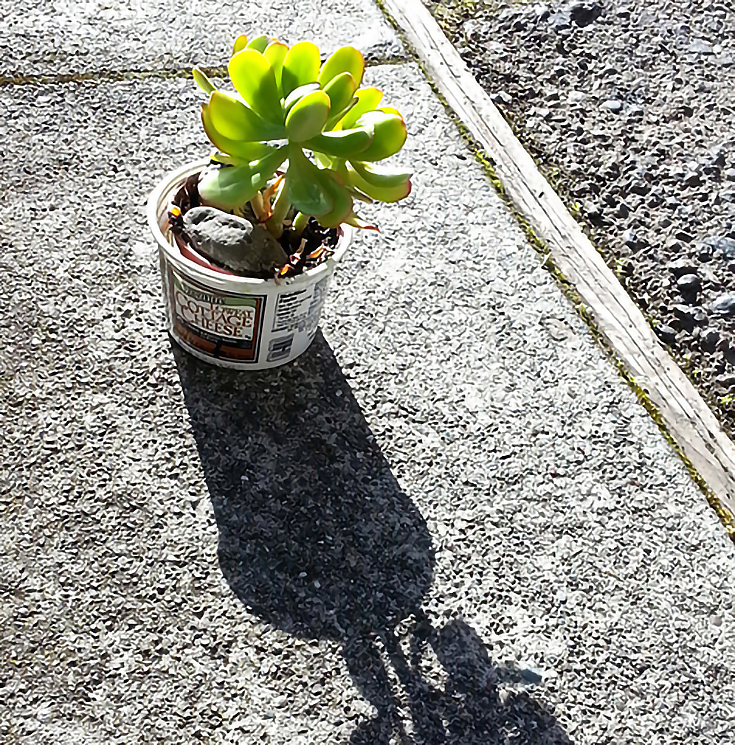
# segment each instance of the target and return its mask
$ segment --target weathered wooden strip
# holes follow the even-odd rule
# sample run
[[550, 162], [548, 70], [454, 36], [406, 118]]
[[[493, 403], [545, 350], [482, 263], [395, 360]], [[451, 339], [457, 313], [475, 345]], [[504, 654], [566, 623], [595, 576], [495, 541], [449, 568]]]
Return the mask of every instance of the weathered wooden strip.
[[549, 249], [556, 264], [573, 286], [594, 318], [597, 326], [634, 380], [658, 410], [669, 432], [719, 503], [718, 513], [732, 533], [735, 511], [735, 447], [705, 402], [653, 333], [648, 323], [516, 137], [496, 107], [469, 71], [430, 13], [419, 0], [383, 0], [383, 6], [402, 30], [441, 94], [493, 161], [496, 172], [510, 198]]

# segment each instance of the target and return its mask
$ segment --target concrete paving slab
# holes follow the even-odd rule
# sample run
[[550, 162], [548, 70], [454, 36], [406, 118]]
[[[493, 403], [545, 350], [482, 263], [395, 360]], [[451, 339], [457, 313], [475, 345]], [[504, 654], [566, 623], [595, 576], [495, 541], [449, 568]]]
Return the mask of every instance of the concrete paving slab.
[[286, 0], [253, 0], [224, 3], [213, 0], [107, 0], [100, 2], [81, 0], [60, 0], [50, 9], [48, 0], [19, 0], [4, 7], [0, 20], [0, 76], [64, 74], [126, 70], [175, 69], [197, 65], [214, 66], [226, 64], [234, 40], [241, 32], [253, 36], [267, 34], [291, 44], [303, 40], [313, 40], [325, 54], [344, 44], [355, 44], [371, 59], [384, 59], [405, 54], [393, 30], [370, 0], [307, 0], [297, 3]]
[[2, 522], [0, 735], [10, 745], [85, 743], [473, 743], [728, 742], [735, 734], [733, 702], [735, 562], [733, 546], [684, 469], [531, 250], [414, 65], [374, 68], [369, 75], [406, 114], [411, 138], [401, 158], [416, 171], [414, 194], [403, 204], [365, 212], [381, 224], [382, 235], [361, 235], [337, 273], [316, 347], [292, 367], [253, 375], [217, 370], [173, 351], [165, 336], [156, 256], [144, 222], [144, 198], [164, 171], [205, 153], [194, 85], [182, 80], [12, 88], [0, 91], [0, 119], [5, 146], [0, 263]]

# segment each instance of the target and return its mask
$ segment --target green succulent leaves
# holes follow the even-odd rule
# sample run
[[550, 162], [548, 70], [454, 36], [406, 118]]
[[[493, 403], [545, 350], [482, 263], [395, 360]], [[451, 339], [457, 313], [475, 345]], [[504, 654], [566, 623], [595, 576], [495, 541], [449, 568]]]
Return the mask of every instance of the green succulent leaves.
[[284, 96], [288, 96], [292, 91], [301, 86], [317, 81], [317, 77], [321, 66], [321, 61], [318, 48], [312, 42], [300, 42], [291, 47], [284, 60], [281, 89]]
[[235, 88], [247, 105], [266, 121], [283, 124], [283, 116], [280, 91], [276, 82], [275, 74], [270, 62], [262, 53], [254, 49], [246, 48], [232, 57], [228, 65], [229, 74]]
[[331, 79], [324, 87], [324, 91], [330, 100], [330, 107], [331, 111], [328, 125], [332, 125], [358, 102], [354, 95], [358, 85], [350, 72], [343, 72]]
[[209, 98], [202, 108], [202, 121], [206, 134], [218, 151], [212, 158], [222, 166], [207, 171], [200, 182], [200, 192], [205, 200], [224, 209], [238, 210], [262, 191], [269, 205], [276, 185], [268, 189], [280, 172], [284, 180], [278, 191], [278, 206], [271, 218], [282, 217], [286, 200], [298, 212], [316, 217], [323, 226], [330, 227], [344, 222], [365, 227], [353, 212], [353, 198], [394, 202], [410, 194], [410, 174], [374, 164], [396, 154], [406, 142], [406, 124], [398, 111], [388, 107], [378, 108], [383, 93], [375, 88], [360, 88], [364, 72], [364, 58], [358, 50], [348, 46], [336, 50], [322, 66], [319, 49], [310, 42], [300, 42], [291, 47], [263, 36], [249, 40], [244, 35], [237, 38], [227, 69], [238, 96], [220, 91], [200, 69], [194, 69], [194, 80]]
[[358, 119], [356, 126], [360, 126], [372, 128], [374, 135], [368, 147], [360, 155], [360, 161], [376, 161], [383, 160], [397, 153], [403, 146], [407, 137], [407, 131], [405, 123], [400, 114], [395, 109], [382, 109], [366, 113]]
[[364, 70], [364, 59], [362, 54], [353, 47], [345, 46], [334, 52], [325, 63], [318, 75], [317, 81], [323, 87], [339, 75], [345, 72], [350, 74], [358, 87], [362, 81]]
[[251, 142], [265, 141], [278, 138], [284, 135], [283, 126], [263, 120], [254, 110], [238, 100], [220, 91], [213, 91], [210, 95], [210, 101], [204, 106], [208, 109], [210, 119], [216, 131], [229, 138]]
[[266, 186], [276, 170], [281, 166], [288, 154], [287, 147], [273, 148], [270, 153], [261, 158], [250, 163], [244, 163], [207, 170], [199, 180], [199, 193], [207, 201], [223, 209], [232, 210], [238, 210]]
[[286, 118], [286, 135], [290, 142], [304, 142], [320, 134], [329, 116], [330, 108], [330, 99], [326, 92], [320, 90], [316, 90], [299, 99], [290, 110]]

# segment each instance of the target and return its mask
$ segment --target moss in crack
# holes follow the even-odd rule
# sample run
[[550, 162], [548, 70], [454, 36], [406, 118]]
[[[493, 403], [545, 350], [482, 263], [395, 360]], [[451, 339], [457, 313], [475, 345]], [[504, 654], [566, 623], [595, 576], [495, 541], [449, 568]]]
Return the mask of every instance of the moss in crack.
[[498, 5], [497, 0], [443, 0], [439, 3], [432, 0], [425, 0], [425, 4], [437, 22], [447, 35], [452, 36], [457, 33], [465, 21], [476, 17], [485, 9], [495, 9]]
[[[108, 70], [104, 71], [32, 75], [16, 74], [0, 75], [0, 87], [21, 86], [35, 86], [74, 83], [103, 83], [144, 80], [155, 80], [188, 79], [192, 77], [192, 68], [185, 68], [153, 70]], [[391, 56], [384, 58], [376, 59], [370, 58], [366, 60], [366, 67], [405, 64], [406, 59], [402, 57]], [[229, 74], [226, 66], [200, 67], [209, 78], [227, 78]]]
[[[154, 70], [144, 71], [138, 70], [93, 72], [64, 74], [34, 75], [6, 75], [0, 76], [0, 87], [29, 85], [34, 86], [73, 83], [103, 83], [155, 79], [162, 80], [191, 77], [191, 69], [171, 69], [167, 70]], [[227, 74], [225, 68], [208, 68], [207, 73], [214, 77], [220, 77]]]

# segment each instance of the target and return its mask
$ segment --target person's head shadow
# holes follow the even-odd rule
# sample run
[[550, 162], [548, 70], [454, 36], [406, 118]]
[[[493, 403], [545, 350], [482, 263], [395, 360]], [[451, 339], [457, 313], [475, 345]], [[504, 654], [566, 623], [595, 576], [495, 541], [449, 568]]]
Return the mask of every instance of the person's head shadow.
[[[356, 638], [345, 647], [345, 658], [355, 684], [376, 710], [375, 716], [360, 723], [351, 734], [349, 745], [392, 745], [395, 733], [399, 733], [399, 741], [420, 745], [571, 745], [570, 739], [551, 711], [528, 693], [528, 671], [509, 665], [493, 664], [486, 647], [476, 632], [462, 619], [454, 619], [435, 629], [423, 612], [418, 612], [402, 640], [390, 629], [379, 639]], [[443, 686], [432, 683], [422, 671], [430, 652], [434, 655], [444, 675]], [[400, 715], [401, 699], [410, 716]], [[390, 669], [399, 686], [390, 684]], [[406, 731], [406, 720], [411, 724], [411, 733]]]
[[434, 560], [431, 536], [418, 509], [399, 487], [328, 345], [318, 333], [311, 349], [292, 365], [250, 375], [211, 367], [179, 352], [177, 361], [194, 434], [219, 530], [219, 561], [224, 576], [237, 597], [258, 617], [296, 636], [345, 640], [389, 628], [419, 607], [432, 578]]
[[[456, 621], [434, 630], [420, 607], [433, 579], [434, 547], [425, 520], [395, 479], [328, 344], [318, 332], [311, 348], [294, 364], [273, 370], [246, 374], [207, 365], [174, 348], [185, 400], [219, 531], [219, 563], [224, 576], [235, 595], [256, 617], [298, 637], [341, 641], [346, 664], [355, 685], [376, 710], [376, 716], [361, 723], [352, 733], [351, 745], [388, 745], [395, 734], [416, 745], [491, 745], [502, 742], [512, 714], [500, 700], [494, 681], [505, 674], [491, 663], [480, 639], [468, 625]], [[515, 730], [536, 733], [532, 739], [508, 740], [529, 745], [570, 743], [551, 715], [525, 694], [514, 694]], [[448, 676], [444, 690], [438, 690], [424, 680], [419, 669], [421, 655], [430, 647]], [[411, 655], [406, 658], [394, 632], [398, 623], [412, 616]], [[395, 689], [396, 679], [409, 703], [413, 734], [406, 732]]]

